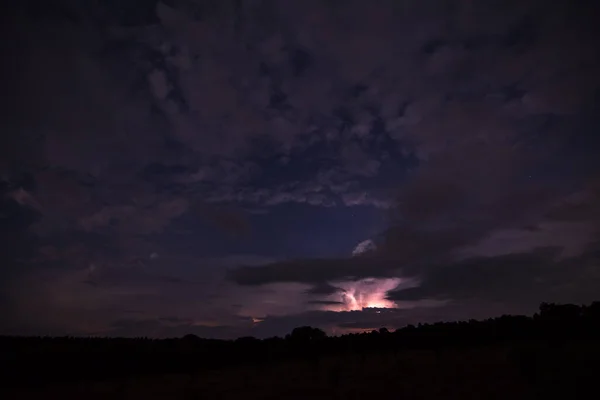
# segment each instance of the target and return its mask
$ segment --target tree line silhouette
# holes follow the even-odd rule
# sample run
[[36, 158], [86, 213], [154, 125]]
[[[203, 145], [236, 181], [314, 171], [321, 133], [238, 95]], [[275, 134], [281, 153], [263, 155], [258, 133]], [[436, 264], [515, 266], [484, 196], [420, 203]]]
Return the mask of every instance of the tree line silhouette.
[[350, 354], [364, 357], [374, 352], [400, 352], [408, 350], [431, 350], [437, 355], [447, 350], [481, 346], [507, 345], [518, 350], [512, 353], [517, 363], [527, 370], [538, 358], [539, 350], [558, 349], [572, 341], [594, 341], [600, 338], [600, 301], [586, 306], [567, 304], [541, 303], [538, 312], [531, 317], [506, 315], [490, 319], [410, 325], [392, 332], [385, 328], [368, 332], [329, 337], [321, 329], [305, 326], [296, 328], [283, 338], [275, 337], [261, 340], [253, 337], [244, 337], [234, 340], [203, 339], [193, 335], [170, 339], [132, 338], [25, 337], [7, 336], [0, 337], [0, 377], [5, 384], [26, 382], [30, 385], [38, 385], [50, 382], [112, 379], [138, 375], [176, 373], [193, 373], [236, 365], [251, 365], [293, 359], [316, 364], [324, 356], [344, 356]]

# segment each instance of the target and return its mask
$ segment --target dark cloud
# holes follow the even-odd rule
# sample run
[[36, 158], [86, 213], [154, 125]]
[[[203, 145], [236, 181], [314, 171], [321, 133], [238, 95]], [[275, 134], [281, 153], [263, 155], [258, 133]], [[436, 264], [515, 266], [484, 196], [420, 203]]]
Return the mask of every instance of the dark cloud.
[[391, 259], [370, 257], [355, 257], [347, 259], [311, 259], [292, 261], [283, 261], [261, 266], [239, 267], [229, 271], [229, 279], [241, 285], [255, 286], [279, 282], [294, 282], [312, 284], [317, 284], [317, 291], [325, 288], [324, 282], [345, 279], [358, 279], [372, 277], [392, 277], [400, 266]]
[[514, 300], [515, 296], [527, 293], [539, 296], [535, 291], [535, 278], [555, 272], [552, 267], [559, 252], [558, 249], [545, 249], [534, 252], [522, 254], [511, 254], [494, 257], [483, 257], [464, 260], [456, 263], [433, 268], [422, 276], [420, 286], [387, 293], [390, 300], [413, 301], [424, 299], [477, 299]]
[[219, 207], [203, 204], [196, 207], [195, 211], [198, 212], [203, 219], [210, 221], [218, 228], [233, 236], [245, 236], [251, 234], [251, 226], [246, 214], [244, 211], [238, 208], [228, 207]]
[[[0, 175], [1, 299], [16, 328], [102, 332], [115, 318], [117, 303], [145, 310], [139, 318], [110, 328], [125, 334], [146, 331], [166, 336], [188, 329], [208, 335], [233, 335], [237, 314], [259, 318], [273, 312], [297, 316], [272, 315], [255, 328], [267, 333], [295, 323], [336, 321], [354, 328], [378, 325], [383, 311], [354, 314], [319, 312], [298, 316], [309, 300], [323, 305], [339, 291], [334, 281], [397, 277], [421, 280], [421, 286], [389, 293], [394, 300], [453, 299], [452, 316], [496, 310], [491, 302], [527, 303], [538, 297], [587, 298], [597, 274], [593, 246], [600, 232], [597, 148], [599, 76], [598, 5], [593, 2], [467, 2], [445, 7], [415, 2], [380, 1], [367, 7], [363, 1], [331, 2], [243, 2], [224, 0], [206, 8], [196, 1], [115, 1], [85, 4], [68, 1], [14, 3], [3, 15], [0, 51], [9, 62], [0, 77], [6, 95], [1, 102]], [[413, 316], [445, 318], [438, 306], [422, 310], [396, 310], [389, 321], [399, 325]], [[376, 240], [378, 249], [367, 257], [346, 258], [359, 240]], [[170, 313], [161, 306], [186, 310], [179, 323], [157, 319]], [[366, 209], [386, 215], [386, 225], [365, 222]], [[203, 312], [191, 293], [195, 291], [209, 305]], [[556, 247], [552, 258], [536, 248]], [[97, 324], [89, 322], [90, 312], [98, 316]], [[317, 253], [324, 258], [303, 259]]]
[[336, 305], [340, 305], [344, 304], [343, 302], [339, 301], [318, 300], [312, 300], [308, 302], [308, 304], [323, 305], [327, 306]]
[[132, 284], [139, 285], [153, 285], [160, 286], [165, 284], [180, 285], [186, 285], [195, 284], [195, 282], [187, 280], [177, 276], [161, 275], [155, 271], [150, 271], [147, 264], [151, 263], [151, 258], [149, 257], [145, 260], [142, 259], [132, 260], [134, 265], [114, 267], [98, 267], [94, 264], [92, 264], [86, 277], [84, 282], [95, 287], [104, 286], [112, 287], [119, 286], [128, 286]]
[[320, 284], [313, 285], [307, 292], [308, 294], [317, 295], [330, 295], [338, 293], [344, 289], [331, 285], [327, 283], [318, 283]]
[[560, 249], [550, 248], [522, 254], [511, 254], [493, 257], [484, 257], [465, 260], [431, 270], [422, 276], [420, 286], [406, 289], [388, 292], [388, 299], [396, 301], [416, 301], [426, 299], [439, 299], [468, 301], [475, 302], [484, 301], [532, 307], [545, 300], [581, 302], [592, 301], [595, 294], [586, 289], [598, 283], [597, 268], [597, 247], [594, 246], [579, 256], [559, 259]]
[[581, 190], [571, 194], [571, 195], [561, 199], [548, 210], [547, 216], [550, 220], [561, 221], [584, 221], [594, 223], [597, 229], [599, 229], [600, 215], [600, 179], [595, 176], [589, 180], [587, 185]]

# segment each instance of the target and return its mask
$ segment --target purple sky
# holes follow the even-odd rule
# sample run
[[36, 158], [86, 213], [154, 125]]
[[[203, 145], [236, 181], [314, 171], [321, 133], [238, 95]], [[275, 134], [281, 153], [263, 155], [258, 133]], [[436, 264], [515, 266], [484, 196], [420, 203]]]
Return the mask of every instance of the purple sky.
[[486, 317], [506, 313], [532, 313], [541, 301], [582, 303], [597, 300], [600, 281], [600, 56], [597, 3], [581, 1], [432, 1], [202, 0], [22, 1], [3, 11], [1, 52], [4, 58], [0, 150], [0, 334], [37, 334], [179, 336], [189, 333], [220, 338], [281, 335], [300, 325], [318, 326], [332, 333], [428, 321]]

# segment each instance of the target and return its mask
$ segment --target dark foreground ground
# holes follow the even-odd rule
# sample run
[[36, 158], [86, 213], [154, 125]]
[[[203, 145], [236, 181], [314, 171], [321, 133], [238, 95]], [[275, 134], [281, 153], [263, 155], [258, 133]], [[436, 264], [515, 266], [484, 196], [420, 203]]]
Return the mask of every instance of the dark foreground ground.
[[262, 340], [248, 337], [233, 341], [202, 339], [193, 335], [169, 339], [127, 338], [19, 337], [0, 337], [0, 399], [55, 399], [59, 400], [126, 399], [370, 399], [385, 398], [408, 399], [597, 399], [600, 383], [600, 301], [586, 306], [541, 303], [539, 312], [532, 316], [502, 316], [481, 321], [474, 320], [412, 325], [391, 332], [384, 328], [377, 331], [329, 337], [318, 328], [298, 327], [283, 338], [276, 337]]
[[[596, 398], [600, 367], [600, 340], [579, 340], [565, 343], [527, 343], [425, 350], [378, 351], [365, 354], [352, 354], [283, 360], [268, 363], [248, 364], [194, 372], [122, 377], [103, 380], [86, 379], [75, 382], [37, 384], [33, 387], [25, 381], [13, 387], [0, 390], [0, 399], [146, 399], [368, 399], [381, 397], [405, 399], [473, 399]], [[60, 369], [60, 359], [55, 367]]]

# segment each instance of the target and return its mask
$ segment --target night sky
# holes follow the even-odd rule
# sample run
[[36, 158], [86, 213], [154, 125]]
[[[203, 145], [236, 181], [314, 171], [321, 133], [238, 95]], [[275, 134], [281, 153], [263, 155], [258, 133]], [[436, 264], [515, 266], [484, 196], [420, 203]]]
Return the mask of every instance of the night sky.
[[585, 303], [600, 299], [600, 9], [596, 1], [190, 0], [20, 1], [2, 11], [2, 89], [0, 153], [0, 334], [173, 337], [188, 334], [219, 338], [282, 336], [296, 326], [311, 325], [335, 334], [432, 321], [491, 317], [506, 313], [533, 313], [541, 301]]

